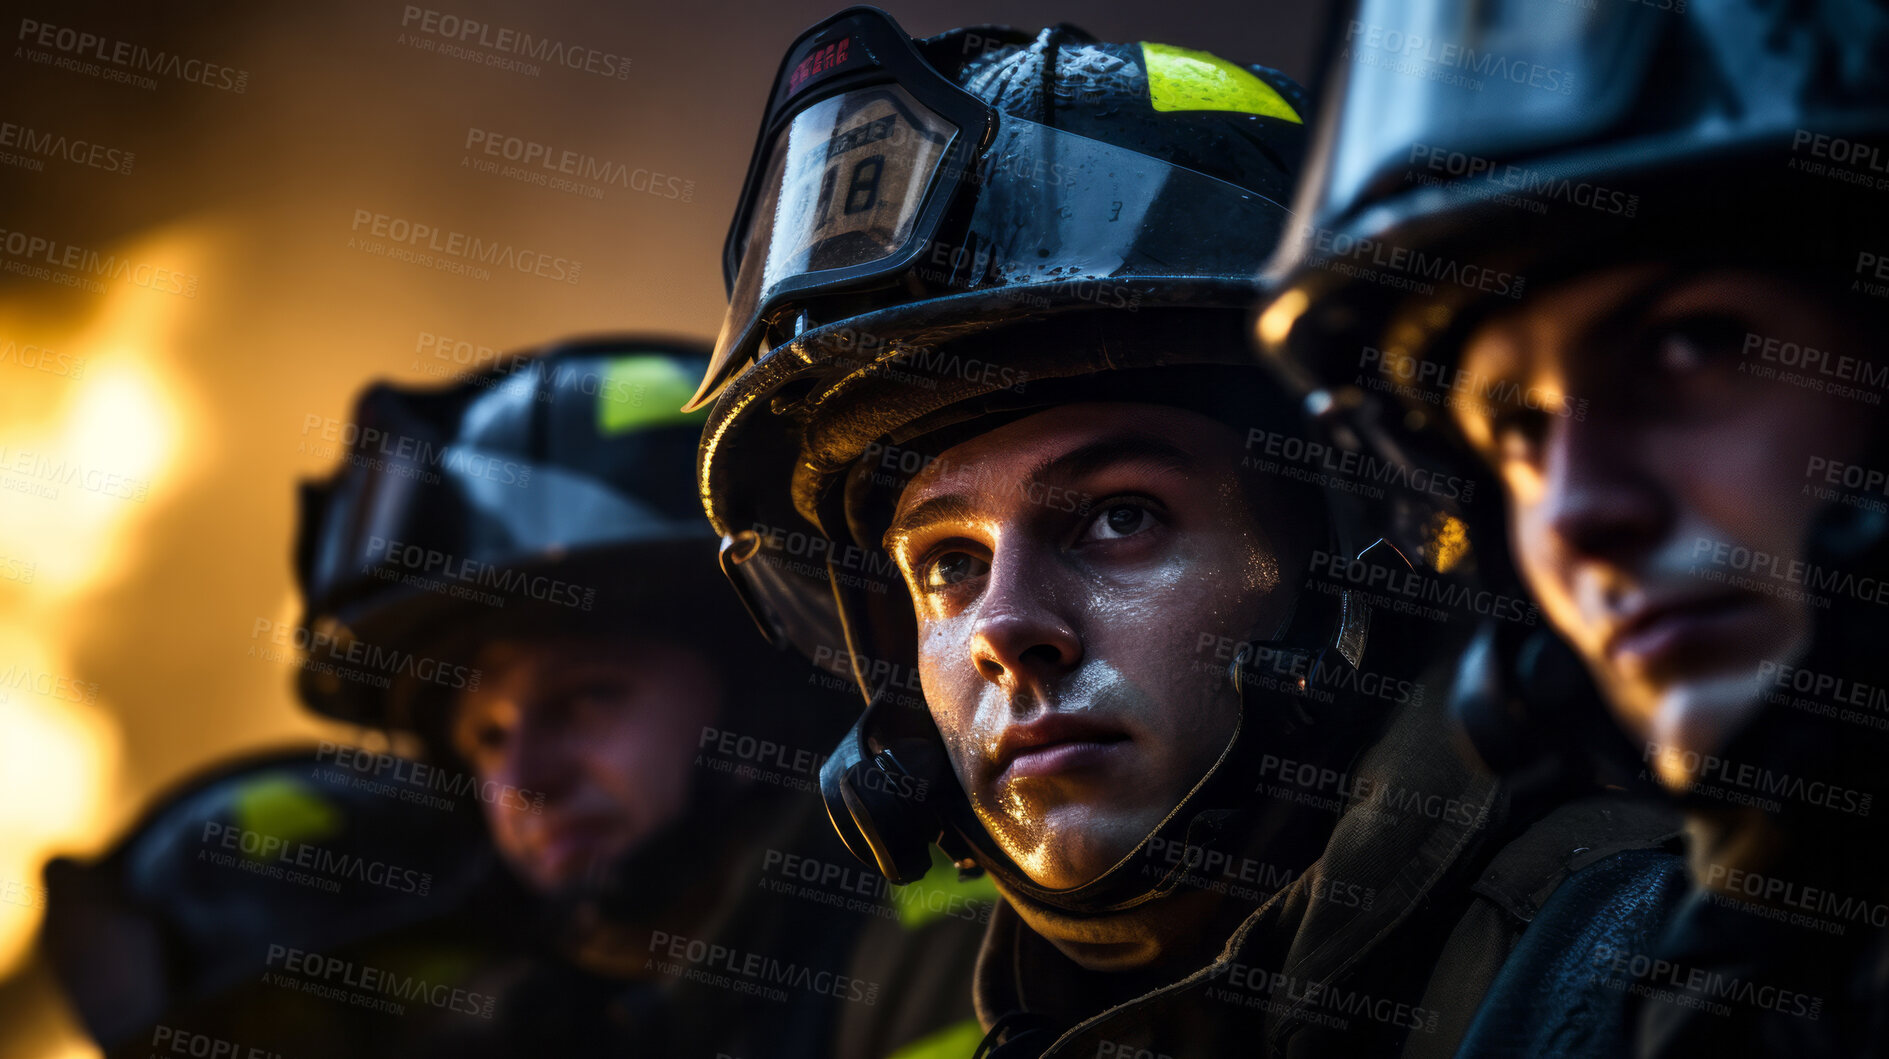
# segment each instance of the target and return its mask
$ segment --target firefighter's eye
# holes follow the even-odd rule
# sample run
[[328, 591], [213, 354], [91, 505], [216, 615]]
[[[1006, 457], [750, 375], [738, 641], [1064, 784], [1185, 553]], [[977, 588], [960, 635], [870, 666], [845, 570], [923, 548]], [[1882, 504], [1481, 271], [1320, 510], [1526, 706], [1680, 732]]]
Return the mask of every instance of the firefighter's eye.
[[1677, 376], [1699, 371], [1737, 358], [1750, 331], [1745, 323], [1734, 315], [1720, 311], [1702, 311], [1662, 323], [1651, 329], [1649, 337], [1659, 370], [1669, 375]]
[[987, 572], [989, 568], [988, 562], [972, 554], [962, 551], [951, 551], [938, 554], [925, 562], [922, 569], [921, 583], [928, 589], [937, 589], [950, 587]]
[[1079, 539], [1080, 543], [1123, 539], [1152, 529], [1161, 524], [1159, 516], [1145, 501], [1124, 499], [1104, 503], [1085, 527]]

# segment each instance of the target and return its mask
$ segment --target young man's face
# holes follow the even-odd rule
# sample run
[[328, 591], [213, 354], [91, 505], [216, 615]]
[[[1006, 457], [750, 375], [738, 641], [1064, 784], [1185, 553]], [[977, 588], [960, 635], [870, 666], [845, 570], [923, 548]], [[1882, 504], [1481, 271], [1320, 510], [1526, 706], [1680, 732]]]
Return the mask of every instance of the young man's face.
[[1284, 616], [1298, 570], [1285, 568], [1259, 529], [1238, 471], [1242, 439], [1230, 428], [1199, 414], [1160, 405], [1092, 403], [1060, 406], [1004, 425], [945, 451], [905, 489], [886, 540], [915, 600], [921, 684], [958, 776], [982, 824], [1034, 881], [1056, 889], [1087, 883], [1127, 853], [1167, 815], [1227, 747], [1239, 706], [1221, 668], [1197, 652], [1203, 633], [1243, 640], [1272, 634]]
[[[475, 665], [486, 675], [479, 688], [458, 695], [452, 727], [453, 743], [481, 781], [520, 789], [523, 798], [486, 797], [481, 800], [496, 846], [513, 869], [532, 887], [547, 894], [608, 866], [687, 808], [693, 748], [704, 725], [712, 724], [720, 706], [721, 685], [705, 657], [682, 645], [644, 638], [503, 641], [486, 644]], [[542, 806], [535, 813], [527, 804], [541, 794]]]
[[1510, 383], [1564, 400], [1531, 402], [1571, 413], [1529, 411], [1527, 401], [1455, 405], [1457, 422], [1503, 481], [1510, 504], [1511, 539], [1521, 572], [1554, 625], [1582, 655], [1627, 731], [1648, 743], [1663, 781], [1680, 788], [1689, 781], [1679, 752], [1713, 753], [1761, 702], [1756, 676], [1762, 662], [1789, 664], [1805, 650], [1811, 629], [1809, 604], [1791, 596], [1803, 587], [1782, 577], [1803, 555], [1807, 531], [1820, 501], [1806, 472], [1814, 459], [1853, 460], [1865, 445], [1870, 408], [1763, 372], [1789, 373], [1757, 352], [1766, 339], [1855, 356], [1867, 352], [1819, 303], [1766, 276], [1726, 270], [1675, 276], [1655, 266], [1631, 266], [1591, 273], [1477, 329], [1466, 345], [1462, 369], [1480, 388]]

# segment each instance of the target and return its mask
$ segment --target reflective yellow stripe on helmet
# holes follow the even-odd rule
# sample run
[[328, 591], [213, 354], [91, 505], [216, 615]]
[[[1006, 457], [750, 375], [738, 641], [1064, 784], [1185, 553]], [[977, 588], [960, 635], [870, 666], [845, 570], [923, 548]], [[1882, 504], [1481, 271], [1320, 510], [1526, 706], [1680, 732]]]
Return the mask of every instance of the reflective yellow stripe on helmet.
[[234, 799], [235, 825], [245, 831], [290, 842], [314, 842], [339, 834], [346, 826], [341, 811], [311, 785], [288, 776], [270, 775], [246, 782], [236, 793]]
[[695, 390], [696, 381], [691, 373], [666, 356], [640, 355], [616, 358], [609, 361], [598, 389], [598, 432], [607, 436], [672, 424], [705, 422], [706, 410], [686, 414], [679, 410]]
[[1159, 112], [1188, 111], [1223, 111], [1256, 114], [1302, 124], [1302, 117], [1272, 86], [1247, 69], [1210, 53], [1145, 41], [1140, 43], [1153, 109]]

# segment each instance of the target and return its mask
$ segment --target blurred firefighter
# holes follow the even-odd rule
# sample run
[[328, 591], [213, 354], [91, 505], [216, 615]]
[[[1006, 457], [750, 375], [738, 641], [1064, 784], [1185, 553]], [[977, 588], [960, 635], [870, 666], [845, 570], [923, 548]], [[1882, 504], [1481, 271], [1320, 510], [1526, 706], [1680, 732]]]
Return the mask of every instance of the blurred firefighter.
[[[1889, 12], [1869, 4], [1483, 5], [1365, 0], [1346, 25], [1335, 114], [1300, 206], [1301, 223], [1269, 277], [1274, 295], [1259, 328], [1270, 354], [1375, 453], [1411, 465], [1481, 471], [1500, 483], [1501, 501], [1464, 514], [1487, 575], [1533, 594], [1550, 623], [1538, 630], [1487, 628], [1463, 666], [1454, 707], [1485, 760], [1511, 774], [1600, 771], [1669, 798], [1686, 812], [1693, 891], [1668, 938], [1577, 969], [1635, 993], [1640, 1054], [1882, 1055], [1889, 854], [1878, 806], [1889, 789], [1889, 671], [1884, 670], [1889, 537], [1884, 400], [1889, 190], [1879, 175], [1889, 140]], [[1516, 1018], [1524, 997], [1557, 984], [1546, 962], [1507, 983], [1516, 1005], [1490, 1025], [1491, 1054], [1553, 1054], [1553, 1029]], [[1521, 78], [1443, 77], [1442, 52], [1496, 57]], [[1413, 70], [1391, 42], [1423, 41]]]
[[[879, 1055], [944, 1034], [971, 1014], [949, 968], [966, 972], [977, 934], [962, 919], [904, 920], [868, 886], [851, 908], [821, 902], [778, 882], [782, 863], [837, 863], [841, 855], [812, 790], [810, 745], [835, 729], [834, 696], [757, 638], [722, 586], [688, 473], [701, 419], [679, 413], [703, 357], [674, 343], [599, 338], [518, 357], [446, 389], [370, 388], [346, 426], [348, 450], [333, 478], [304, 487], [296, 562], [306, 613], [287, 638], [301, 648], [299, 693], [314, 710], [392, 736], [398, 745], [332, 743], [261, 778], [298, 809], [254, 843], [265, 858], [371, 865], [449, 842], [468, 867], [436, 872], [399, 916], [358, 924], [375, 905], [351, 885], [320, 914], [283, 926], [284, 881], [257, 872], [247, 933], [207, 936], [262, 985], [231, 986], [228, 975], [179, 995], [134, 1045], [182, 1032], [312, 1054], [470, 1054]], [[884, 999], [863, 972], [912, 975], [899, 957], [916, 945], [928, 951], [911, 989]], [[160, 910], [225, 894], [200, 891], [157, 897]], [[357, 848], [378, 826], [391, 846]]]

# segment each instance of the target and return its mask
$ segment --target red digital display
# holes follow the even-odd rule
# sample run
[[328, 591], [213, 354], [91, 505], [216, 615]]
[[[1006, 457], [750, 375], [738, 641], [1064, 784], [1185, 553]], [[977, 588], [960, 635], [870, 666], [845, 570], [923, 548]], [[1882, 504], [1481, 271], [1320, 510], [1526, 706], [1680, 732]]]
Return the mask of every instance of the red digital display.
[[789, 76], [789, 93], [797, 93], [814, 75], [824, 73], [843, 65], [848, 58], [851, 41], [849, 37], [815, 49], [802, 58], [793, 68]]

